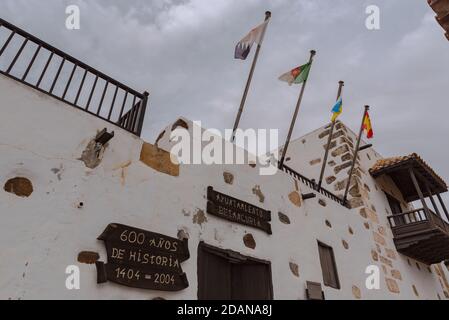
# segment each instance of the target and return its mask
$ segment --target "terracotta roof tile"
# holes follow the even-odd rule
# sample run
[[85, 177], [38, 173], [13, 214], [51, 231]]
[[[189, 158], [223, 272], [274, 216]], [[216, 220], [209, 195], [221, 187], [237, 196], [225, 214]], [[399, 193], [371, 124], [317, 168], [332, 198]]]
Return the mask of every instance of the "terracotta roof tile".
[[409, 161], [415, 161], [422, 167], [426, 170], [443, 186], [447, 188], [447, 184], [445, 182], [418, 154], [414, 153], [407, 156], [401, 156], [382, 159], [378, 160], [375, 164], [369, 171], [371, 175], [375, 175], [381, 171], [390, 167], [396, 166]]

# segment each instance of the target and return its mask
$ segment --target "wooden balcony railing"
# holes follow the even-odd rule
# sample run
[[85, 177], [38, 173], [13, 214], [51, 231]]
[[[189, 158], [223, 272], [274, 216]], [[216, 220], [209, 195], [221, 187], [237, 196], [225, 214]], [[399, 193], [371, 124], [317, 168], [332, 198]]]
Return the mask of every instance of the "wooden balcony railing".
[[431, 210], [422, 208], [411, 211], [399, 214], [395, 214], [388, 217], [388, 219], [394, 235], [399, 236], [415, 232], [419, 232], [424, 231], [427, 229], [433, 229], [436, 227], [449, 234], [449, 224], [444, 221], [444, 220]]

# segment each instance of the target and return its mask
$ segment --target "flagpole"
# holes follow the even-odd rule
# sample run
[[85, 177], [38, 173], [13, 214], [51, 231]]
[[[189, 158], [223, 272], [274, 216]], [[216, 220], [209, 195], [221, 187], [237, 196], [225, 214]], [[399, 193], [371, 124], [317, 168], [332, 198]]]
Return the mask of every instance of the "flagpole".
[[[308, 79], [305, 79], [305, 80], [302, 85], [298, 100], [296, 106], [294, 114], [291, 123], [287, 138], [285, 143], [283, 149], [281, 160], [279, 164], [279, 168], [282, 168], [290, 141], [295, 124], [299, 110], [302, 100], [304, 92]], [[310, 57], [309, 61], [310, 65], [310, 69], [313, 62], [313, 57], [315, 56], [316, 52], [315, 50], [311, 50], [310, 53]]]
[[346, 205], [347, 199], [348, 194], [351, 182], [351, 180], [357, 157], [359, 150], [362, 135], [364, 127], [364, 122], [366, 115], [369, 110], [369, 106], [367, 105], [366, 104], [365, 109], [363, 115], [358, 138], [352, 162], [351, 168], [349, 172], [349, 178], [346, 187], [343, 200], [343, 204]]
[[[331, 125], [327, 144], [325, 152], [324, 160], [322, 166], [321, 170], [318, 184], [317, 189], [318, 191], [321, 187], [322, 183], [326, 166], [330, 147], [331, 146], [332, 138], [333, 133], [336, 122], [337, 121], [331, 121]], [[339, 81], [339, 84], [337, 96], [337, 101], [341, 97], [342, 91], [342, 89], [344, 85], [344, 81]]]
[[[231, 142], [234, 142], [235, 138], [235, 134], [239, 124], [245, 103], [254, 72], [257, 62], [258, 58], [261, 48], [261, 44], [259, 44], [258, 43], [256, 52], [254, 56], [252, 64], [249, 75], [243, 95], [241, 101], [237, 116], [234, 124], [233, 131], [231, 139]], [[271, 12], [266, 10], [265, 15], [265, 21], [268, 21], [271, 17]]]

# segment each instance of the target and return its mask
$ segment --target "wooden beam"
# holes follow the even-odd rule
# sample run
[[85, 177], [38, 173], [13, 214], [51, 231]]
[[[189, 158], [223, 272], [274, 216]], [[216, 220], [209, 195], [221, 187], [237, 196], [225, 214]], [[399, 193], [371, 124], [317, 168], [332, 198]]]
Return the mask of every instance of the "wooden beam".
[[[409, 173], [415, 188], [423, 205], [423, 207], [425, 210], [428, 215], [429, 213], [429, 209], [426, 203], [422, 192], [417, 179], [414, 172], [413, 168], [410, 167], [409, 169]], [[430, 219], [430, 216], [429, 217]]]
[[435, 201], [434, 200], [432, 193], [429, 186], [427, 182], [426, 181], [425, 186], [426, 190], [429, 195], [430, 200], [434, 208], [436, 213], [437, 213], [440, 218], [442, 218], [442, 216], [439, 209], [438, 208]]
[[437, 193], [437, 198], [438, 198], [441, 205], [444, 211], [448, 222], [449, 222], [449, 213], [441, 197], [440, 193]]

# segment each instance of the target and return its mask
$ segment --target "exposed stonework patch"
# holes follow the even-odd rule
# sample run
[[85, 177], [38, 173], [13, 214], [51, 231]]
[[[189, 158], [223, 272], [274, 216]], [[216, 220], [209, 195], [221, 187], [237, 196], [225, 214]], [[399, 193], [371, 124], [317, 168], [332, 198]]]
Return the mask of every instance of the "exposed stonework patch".
[[243, 238], [243, 241], [246, 247], [253, 249], [255, 249], [256, 245], [256, 243], [252, 234], [248, 233], [250, 234], [246, 234]]
[[352, 293], [355, 299], [361, 299], [361, 292], [360, 288], [356, 287], [358, 286], [353, 285], [352, 288]]
[[22, 177], [16, 177], [12, 179], [10, 179], [6, 182], [4, 186], [4, 190], [9, 193], [15, 194], [16, 196], [23, 197], [29, 197], [33, 192], [33, 186], [30, 180], [26, 178]]
[[361, 197], [361, 196], [358, 184], [355, 184], [355, 185], [351, 187], [349, 191], [349, 195], [353, 197]]
[[188, 232], [183, 229], [179, 229], [177, 234], [177, 238], [180, 240], [182, 240], [189, 239], [189, 235]]
[[375, 251], [377, 250], [371, 250], [371, 255], [373, 260], [377, 262], [379, 260], [379, 256], [377, 252]]
[[393, 278], [398, 280], [402, 280], [402, 276], [399, 270], [393, 269], [392, 271], [391, 269], [391, 274]]
[[332, 228], [332, 226], [329, 220], [325, 220], [325, 223], [327, 227]]
[[347, 130], [343, 123], [339, 120], [337, 120], [335, 127], [338, 130], [342, 129], [343, 130], [347, 131]]
[[336, 179], [336, 177], [334, 176], [330, 176], [326, 178], [326, 183], [328, 184], [332, 184]]
[[195, 215], [193, 217], [193, 223], [202, 226], [202, 224], [207, 222], [208, 221], [206, 216], [204, 212], [204, 211], [199, 209]]
[[225, 183], [232, 185], [234, 180], [234, 175], [228, 172], [223, 172], [223, 175]]
[[[336, 183], [334, 187], [335, 191], [341, 191], [345, 189], [348, 181], [348, 178], [345, 179], [340, 181]], [[351, 186], [357, 184], [357, 179], [353, 176], [351, 180]]]
[[388, 265], [389, 267], [393, 267], [392, 261], [382, 256], [380, 256], [380, 259], [381, 263]]
[[361, 208], [359, 212], [360, 214], [363, 218], [367, 218], [366, 209], [365, 208]]
[[366, 208], [367, 218], [374, 223], [377, 224], [379, 223], [378, 215], [375, 213], [377, 212], [375, 212], [370, 209]]
[[332, 157], [335, 157], [340, 156], [350, 151], [348, 145], [345, 144], [337, 148], [331, 152]]
[[365, 222], [364, 225], [365, 229], [369, 230], [370, 228], [370, 226], [368, 222]]
[[419, 294], [415, 285], [412, 285], [412, 288], [414, 293], [416, 297], [419, 297]]
[[321, 159], [319, 158], [320, 159], [315, 159], [310, 161], [309, 163], [311, 166], [321, 163]]
[[383, 226], [378, 226], [378, 230], [379, 234], [380, 234], [384, 236], [386, 235], [386, 228]]
[[386, 248], [385, 250], [386, 252], [387, 257], [391, 259], [396, 260], [397, 256], [396, 258], [396, 254], [394, 250]]
[[389, 291], [393, 293], [399, 294], [400, 292], [399, 286], [398, 285], [396, 281], [390, 278], [386, 278], [386, 283]]
[[86, 167], [92, 169], [96, 168], [101, 162], [103, 158], [104, 152], [108, 144], [104, 145], [104, 146], [98, 143], [94, 139], [89, 142], [87, 146], [82, 153], [81, 157], [77, 160], [79, 160], [83, 161]]
[[170, 153], [148, 143], [143, 143], [140, 157], [140, 161], [155, 170], [172, 176], [179, 176], [179, 172], [180, 168], [179, 164], [175, 164], [171, 161], [171, 157]]
[[373, 231], [374, 241], [383, 246], [385, 246], [386, 242], [384, 237], [383, 237], [379, 234], [377, 232]]
[[330, 130], [326, 130], [324, 131], [321, 133], [320, 133], [318, 137], [320, 138], [318, 139], [321, 139], [329, 135], [330, 134]]
[[352, 209], [358, 208], [364, 205], [363, 199], [361, 198], [353, 198], [348, 201], [349, 203], [349, 207]]
[[291, 262], [289, 262], [289, 266], [292, 273], [294, 275], [297, 277], [299, 277], [299, 268], [298, 264]]
[[350, 235], [354, 235], [354, 231], [353, 230], [349, 225], [348, 230], [348, 231]]
[[[336, 141], [332, 141], [329, 147], [329, 151], [330, 150], [336, 147], [337, 144]], [[327, 144], [324, 144], [323, 147], [323, 149], [326, 149], [327, 148]]]
[[380, 266], [382, 267], [382, 270], [385, 275], [388, 275], [388, 271], [386, 266], [384, 265]]
[[376, 246], [377, 252], [381, 254], [382, 253], [381, 246], [380, 245], [376, 243]]
[[348, 248], [349, 250], [349, 245], [346, 240], [343, 239], [342, 242], [343, 247], [347, 250]]
[[332, 135], [332, 139], [335, 139], [344, 135], [344, 132], [340, 130], [340, 131], [337, 132]]
[[297, 191], [294, 191], [290, 193], [288, 197], [289, 199], [295, 206], [300, 207], [301, 207], [301, 197]]
[[265, 197], [261, 191], [261, 189], [259, 185], [256, 185], [252, 190], [253, 194], [257, 196], [259, 198], [259, 202], [263, 203], [265, 199]]
[[318, 202], [321, 206], [326, 207], [327, 205], [326, 201], [325, 200], [320, 198], [318, 201]]
[[278, 212], [278, 216], [280, 221], [285, 224], [289, 224], [291, 223], [289, 217], [286, 215], [280, 212]]
[[95, 264], [95, 262], [99, 260], [100, 257], [98, 253], [97, 252], [87, 251], [83, 251], [78, 254], [77, 261], [81, 263], [88, 264]]
[[350, 161], [352, 159], [352, 155], [349, 153], [344, 154], [341, 158], [342, 163], [343, 162]]

